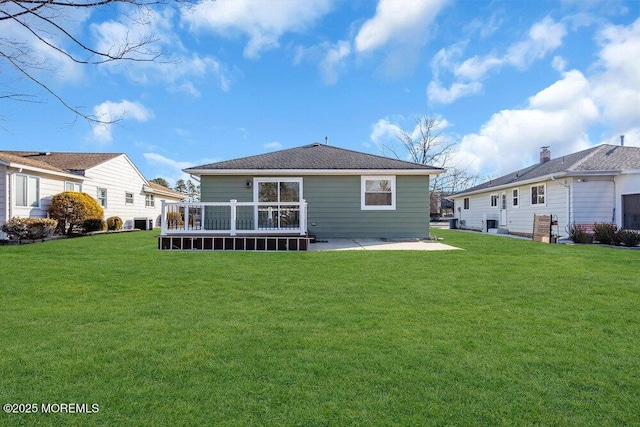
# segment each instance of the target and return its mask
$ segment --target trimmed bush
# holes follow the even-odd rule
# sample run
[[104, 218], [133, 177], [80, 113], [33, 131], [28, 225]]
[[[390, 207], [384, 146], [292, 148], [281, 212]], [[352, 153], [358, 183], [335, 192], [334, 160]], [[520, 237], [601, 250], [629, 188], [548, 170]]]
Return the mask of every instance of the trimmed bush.
[[86, 220], [99, 218], [100, 220], [104, 217], [104, 212], [102, 208], [95, 199], [86, 193], [66, 191], [53, 196], [51, 204], [48, 210], [49, 216], [59, 222], [56, 231], [61, 234], [72, 234], [76, 228], [83, 230], [84, 228], [83, 224]]
[[623, 244], [627, 247], [635, 247], [640, 245], [640, 232], [631, 230], [620, 229], [617, 234], [617, 238], [619, 242], [618, 244]]
[[618, 235], [617, 237], [618, 230], [616, 225], [611, 223], [597, 223], [597, 222], [593, 224], [594, 236], [594, 240], [602, 244], [607, 244], [609, 245], [614, 244], [618, 244]]
[[7, 233], [9, 239], [14, 240], [29, 239], [36, 240], [49, 238], [54, 234], [57, 224], [57, 220], [46, 218], [13, 218], [2, 225], [2, 231]]
[[586, 232], [583, 226], [574, 223], [566, 227], [570, 239], [575, 243], [585, 244], [588, 243], [592, 243], [593, 237], [592, 235]]
[[111, 231], [114, 231], [121, 230], [123, 226], [123, 221], [120, 217], [116, 216], [113, 216], [108, 218], [106, 222], [107, 224], [107, 229]]
[[99, 218], [91, 218], [84, 221], [82, 225], [83, 233], [86, 233], [99, 231], [103, 231], [107, 229], [107, 223], [103, 219]]

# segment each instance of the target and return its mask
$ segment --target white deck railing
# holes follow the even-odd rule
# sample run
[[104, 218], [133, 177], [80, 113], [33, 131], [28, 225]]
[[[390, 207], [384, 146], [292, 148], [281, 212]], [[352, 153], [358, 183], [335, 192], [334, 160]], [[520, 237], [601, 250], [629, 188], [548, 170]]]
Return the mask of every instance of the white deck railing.
[[235, 199], [228, 202], [196, 202], [172, 203], [162, 202], [161, 221], [161, 235], [182, 234], [227, 234], [231, 236], [246, 234], [294, 234], [305, 235], [307, 231], [307, 205], [305, 201], [276, 203], [270, 202], [239, 202]]

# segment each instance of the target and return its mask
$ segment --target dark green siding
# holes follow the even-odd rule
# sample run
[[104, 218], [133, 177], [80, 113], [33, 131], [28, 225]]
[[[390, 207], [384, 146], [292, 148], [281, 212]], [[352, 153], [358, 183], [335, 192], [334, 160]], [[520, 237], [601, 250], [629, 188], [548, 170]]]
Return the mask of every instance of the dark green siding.
[[[307, 220], [309, 233], [321, 238], [361, 238], [365, 237], [386, 238], [425, 238], [429, 236], [429, 219], [428, 176], [396, 176], [396, 210], [382, 211], [361, 210], [361, 176], [303, 176], [303, 196], [308, 205], [308, 215]], [[253, 201], [253, 188], [246, 188], [246, 181], [254, 178], [249, 176], [202, 176], [201, 185], [202, 201], [227, 202], [232, 199], [240, 201]]]

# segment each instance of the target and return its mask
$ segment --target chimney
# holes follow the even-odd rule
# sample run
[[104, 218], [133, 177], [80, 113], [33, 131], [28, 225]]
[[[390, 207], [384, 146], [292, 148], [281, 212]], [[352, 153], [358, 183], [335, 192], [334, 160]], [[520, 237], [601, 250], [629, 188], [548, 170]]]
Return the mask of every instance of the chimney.
[[624, 146], [624, 141], [625, 135], [620, 135], [620, 146]]
[[540, 164], [543, 164], [551, 160], [551, 153], [549, 149], [549, 146], [543, 146], [542, 148], [541, 146], [540, 159]]

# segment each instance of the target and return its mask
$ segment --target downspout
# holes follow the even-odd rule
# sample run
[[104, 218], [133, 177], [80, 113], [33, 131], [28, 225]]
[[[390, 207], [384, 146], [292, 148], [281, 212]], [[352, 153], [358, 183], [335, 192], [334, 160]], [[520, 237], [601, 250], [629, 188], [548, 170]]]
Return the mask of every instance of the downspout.
[[[567, 228], [571, 223], [572, 225], [571, 216], [571, 186], [570, 184], [566, 184], [566, 181], [558, 181], [558, 183], [567, 189], [567, 223], [565, 227], [565, 234]], [[551, 176], [552, 181], [556, 181], [555, 176]]]

